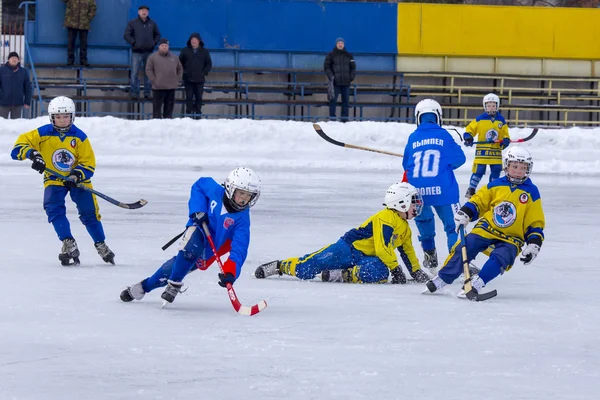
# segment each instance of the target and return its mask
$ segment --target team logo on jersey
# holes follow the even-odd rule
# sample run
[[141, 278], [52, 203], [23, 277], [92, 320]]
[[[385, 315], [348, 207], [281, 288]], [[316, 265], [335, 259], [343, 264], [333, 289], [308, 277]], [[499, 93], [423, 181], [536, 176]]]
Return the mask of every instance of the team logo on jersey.
[[226, 218], [225, 219], [223, 225], [224, 228], [227, 229], [235, 223], [234, 219], [228, 217]]
[[525, 204], [528, 202], [529, 198], [527, 194], [528, 193], [522, 193], [519, 198], [520, 203]]
[[503, 127], [503, 123], [502, 122], [498, 122], [498, 129], [501, 129]]
[[497, 131], [495, 129], [491, 129], [486, 132], [485, 137], [486, 141], [491, 142], [498, 140], [499, 135]]
[[515, 222], [516, 218], [516, 207], [510, 202], [506, 201], [499, 204], [499, 205], [494, 208], [494, 213], [493, 218], [494, 222], [497, 226], [501, 228], [505, 228], [511, 226]]
[[72, 168], [76, 161], [75, 156], [69, 150], [65, 149], [57, 149], [52, 155], [52, 163], [55, 169], [62, 172], [69, 172]]
[[70, 143], [71, 147], [74, 148], [76, 147], [76, 140], [74, 139], [72, 139]]

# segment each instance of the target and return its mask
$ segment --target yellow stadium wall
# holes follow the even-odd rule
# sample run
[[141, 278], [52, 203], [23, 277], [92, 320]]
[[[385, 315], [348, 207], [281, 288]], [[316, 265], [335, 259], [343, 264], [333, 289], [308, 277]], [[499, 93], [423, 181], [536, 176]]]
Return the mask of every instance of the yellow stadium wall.
[[533, 7], [511, 7], [399, 3], [398, 8], [398, 20], [397, 39], [399, 56], [436, 56], [528, 58], [547, 59], [600, 60], [600, 9]]

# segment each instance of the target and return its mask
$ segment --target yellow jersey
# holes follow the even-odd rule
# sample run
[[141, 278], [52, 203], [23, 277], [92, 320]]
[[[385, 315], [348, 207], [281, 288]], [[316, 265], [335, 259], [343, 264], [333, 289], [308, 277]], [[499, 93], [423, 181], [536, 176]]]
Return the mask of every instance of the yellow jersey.
[[[65, 133], [60, 133], [55, 130], [52, 125], [48, 124], [20, 135], [17, 140], [11, 153], [11, 157], [16, 160], [26, 160], [33, 150], [40, 152], [48, 168], [66, 177], [73, 170], [79, 170], [83, 175], [82, 183], [88, 184], [95, 171], [95, 156], [90, 142], [85, 133], [74, 125]], [[44, 173], [44, 186], [55, 185], [63, 185], [62, 181], [58, 180], [54, 176]]]
[[386, 208], [373, 215], [357, 228], [350, 230], [340, 238], [367, 256], [377, 256], [390, 270], [394, 270], [399, 264], [395, 251], [395, 249], [401, 246], [410, 261], [413, 271], [418, 268], [419, 262], [412, 244], [412, 233], [408, 221], [403, 218], [394, 210]]
[[479, 116], [470, 123], [466, 128], [465, 132], [470, 134], [474, 139], [475, 142], [481, 141], [490, 143], [476, 144], [476, 152], [474, 164], [502, 164], [502, 146], [498, 143], [492, 143], [495, 141], [502, 140], [506, 138], [510, 139], [507, 125], [503, 116], [498, 112], [495, 117], [490, 117], [485, 113]]
[[540, 245], [544, 239], [545, 217], [543, 212], [541, 198], [538, 188], [528, 178], [523, 184], [513, 185], [505, 176], [495, 180], [479, 190], [473, 196], [465, 205], [471, 212], [473, 221], [479, 219], [471, 233], [490, 239], [498, 239], [515, 245], [520, 250], [524, 244], [532, 241]]

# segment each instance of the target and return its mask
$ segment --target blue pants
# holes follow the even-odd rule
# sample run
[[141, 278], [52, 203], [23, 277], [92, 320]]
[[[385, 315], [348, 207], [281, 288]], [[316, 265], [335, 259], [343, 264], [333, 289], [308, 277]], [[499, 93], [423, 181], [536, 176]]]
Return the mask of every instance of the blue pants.
[[[470, 233], [465, 238], [467, 250], [467, 256], [468, 262], [474, 260], [479, 253], [487, 249], [491, 245], [495, 246], [489, 258], [480, 271], [479, 276], [486, 284], [497, 276], [508, 270], [513, 264], [518, 253], [518, 249], [515, 245], [496, 239], [488, 239], [474, 233]], [[438, 276], [445, 282], [450, 284], [463, 273], [462, 247], [462, 243], [458, 242], [453, 248], [444, 265], [439, 271]]]
[[295, 276], [303, 280], [312, 279], [318, 274], [325, 270], [347, 269], [357, 267], [355, 274], [360, 281], [364, 283], [374, 283], [387, 280], [389, 276], [389, 269], [378, 257], [365, 255], [341, 239], [335, 243], [299, 258], [293, 258], [281, 261], [284, 263], [290, 263], [295, 271]]
[[48, 222], [52, 224], [60, 240], [73, 237], [71, 231], [70, 224], [66, 216], [65, 196], [70, 192], [71, 199], [76, 204], [80, 220], [86, 228], [95, 243], [100, 242], [105, 240], [105, 236], [95, 196], [91, 192], [78, 188], [70, 189], [61, 185], [50, 185], [45, 188], [44, 193], [44, 209], [48, 217]]
[[341, 93], [341, 100], [342, 104], [341, 109], [341, 121], [347, 121], [349, 114], [349, 86], [344, 86], [334, 85], [334, 97], [329, 103], [329, 108], [330, 118], [336, 118], [336, 114], [337, 98]]
[[[479, 183], [486, 171], [486, 164], [475, 164], [476, 166], [475, 172], [471, 176], [469, 187], [475, 189], [476, 189]], [[494, 165], [489, 165], [490, 169], [490, 173], [489, 182], [499, 178], [502, 170], [502, 164], [492, 164]]]
[[139, 53], [131, 52], [131, 69], [130, 86], [131, 84], [130, 93], [133, 95], [139, 95], [140, 91], [139, 73], [142, 69], [144, 76], [144, 95], [148, 97], [150, 96], [152, 87], [149, 79], [146, 74], [145, 69], [147, 60], [151, 53]]
[[[197, 269], [196, 262], [199, 258], [205, 260], [209, 258], [205, 253], [210, 248], [202, 230], [197, 228], [192, 232], [183, 249], [178, 252], [176, 256], [168, 260], [151, 276], [141, 283], [145, 292], [149, 292], [159, 287], [167, 286], [167, 280], [171, 280], [177, 282], [181, 282], [188, 273]], [[184, 242], [187, 236], [190, 232], [189, 227], [184, 236]]]
[[432, 208], [434, 208], [437, 214], [444, 226], [444, 230], [446, 234], [448, 250], [450, 251], [456, 242], [458, 237], [454, 220], [454, 207], [458, 208], [458, 204], [453, 205], [433, 206], [424, 205], [421, 214], [415, 218], [415, 221], [420, 234], [418, 238], [424, 251], [436, 249], [434, 238], [435, 236], [435, 222]]

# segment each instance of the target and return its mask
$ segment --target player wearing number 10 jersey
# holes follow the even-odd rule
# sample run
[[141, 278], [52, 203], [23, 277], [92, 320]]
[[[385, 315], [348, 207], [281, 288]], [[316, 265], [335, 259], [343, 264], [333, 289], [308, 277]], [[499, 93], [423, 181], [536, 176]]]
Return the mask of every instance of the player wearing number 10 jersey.
[[406, 180], [418, 189], [423, 198], [424, 206], [420, 215], [414, 219], [420, 234], [419, 239], [424, 252], [424, 266], [428, 268], [437, 268], [437, 254], [435, 246], [435, 222], [432, 207], [443, 223], [449, 251], [457, 240], [454, 218], [454, 213], [459, 207], [459, 188], [453, 171], [465, 163], [466, 158], [462, 149], [454, 140], [447, 130], [442, 128], [442, 109], [438, 102], [431, 99], [425, 99], [416, 104], [415, 113], [417, 128], [409, 137], [404, 152], [403, 165]]

